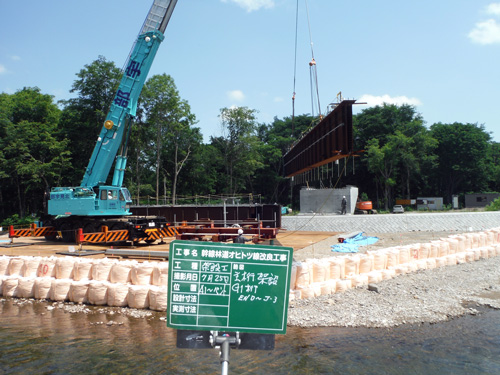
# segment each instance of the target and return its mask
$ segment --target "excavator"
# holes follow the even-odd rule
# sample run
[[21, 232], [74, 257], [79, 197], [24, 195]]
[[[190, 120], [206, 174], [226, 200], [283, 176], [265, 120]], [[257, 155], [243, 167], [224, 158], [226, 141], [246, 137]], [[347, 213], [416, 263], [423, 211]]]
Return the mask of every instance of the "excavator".
[[[82, 227], [84, 233], [99, 232], [104, 225], [111, 230], [129, 229], [134, 232], [133, 237], [147, 237], [145, 230], [166, 226], [165, 219], [160, 217], [145, 217], [133, 216], [130, 210], [132, 199], [129, 190], [122, 185], [127, 162], [127, 145], [130, 137], [132, 121], [136, 113], [138, 99], [158, 49], [164, 38], [164, 33], [178, 0], [155, 0], [151, 8], [127, 59], [121, 81], [99, 135], [89, 162], [80, 185], [75, 187], [53, 187], [45, 196], [46, 215], [44, 219], [44, 226], [56, 228], [45, 236], [47, 240], [54, 240], [59, 234], [64, 242], [73, 242], [75, 238], [75, 230]], [[108, 180], [114, 162], [114, 169], [111, 184]]]

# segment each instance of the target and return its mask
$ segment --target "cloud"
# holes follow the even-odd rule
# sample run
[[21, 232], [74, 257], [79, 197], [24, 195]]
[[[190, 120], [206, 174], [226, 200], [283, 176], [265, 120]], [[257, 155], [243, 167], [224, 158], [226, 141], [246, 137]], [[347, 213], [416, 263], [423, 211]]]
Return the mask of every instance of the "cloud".
[[487, 6], [486, 11], [488, 14], [492, 14], [495, 15], [500, 16], [500, 3], [492, 3]]
[[231, 90], [233, 91], [228, 91], [227, 94], [228, 98], [233, 101], [242, 102], [245, 98], [245, 97], [244, 93], [240, 90]]
[[[468, 36], [474, 44], [475, 43], [484, 45], [491, 44], [500, 43], [500, 25], [498, 21], [492, 18], [476, 23], [475, 27], [469, 32]], [[500, 3], [491, 3], [486, 7], [485, 12], [488, 14], [495, 16], [500, 16]]]
[[22, 58], [16, 55], [12, 55], [10, 56], [11, 60], [16, 61], [20, 61], [21, 59]]
[[489, 44], [500, 43], [500, 26], [495, 19], [490, 19], [485, 21], [477, 23], [472, 31], [467, 36], [475, 43], [486, 45]]
[[405, 96], [400, 96], [392, 97], [388, 95], [376, 96], [367, 94], [363, 94], [356, 102], [361, 103], [366, 102], [368, 106], [373, 106], [382, 105], [383, 103], [399, 105], [406, 104], [417, 106], [423, 104], [420, 100], [416, 98], [409, 98]]
[[6, 74], [7, 72], [7, 68], [6, 70], [5, 66], [0, 64], [0, 74]]
[[284, 98], [282, 97], [275, 97], [273, 101], [277, 103], [284, 102]]
[[273, 0], [220, 0], [225, 3], [230, 2], [237, 4], [248, 12], [256, 11], [262, 8], [268, 9], [273, 8], [275, 4]]

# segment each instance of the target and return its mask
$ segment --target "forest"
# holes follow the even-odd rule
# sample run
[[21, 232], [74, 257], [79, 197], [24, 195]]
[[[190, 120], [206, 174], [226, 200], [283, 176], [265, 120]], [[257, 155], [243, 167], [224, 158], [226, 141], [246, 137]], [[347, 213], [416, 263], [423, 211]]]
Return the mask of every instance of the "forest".
[[[276, 118], [269, 124], [257, 122], [257, 109], [242, 107], [220, 108], [219, 118], [222, 130], [220, 136], [212, 136], [205, 144], [196, 117], [187, 101], [182, 98], [171, 75], [153, 75], [147, 80], [141, 95], [128, 149], [128, 162], [125, 181], [137, 204], [167, 204], [202, 203], [215, 196], [238, 197], [262, 203], [276, 203], [298, 209], [298, 193], [301, 187], [283, 176], [283, 156], [293, 142], [320, 120], [307, 114], [292, 117]], [[332, 187], [357, 186], [362, 197], [373, 201], [376, 208], [389, 209], [397, 199], [414, 199], [418, 196], [442, 197], [448, 205], [453, 195], [459, 195], [463, 203], [464, 193], [500, 192], [500, 143], [494, 142], [482, 124], [462, 123], [441, 123], [427, 124], [414, 106], [386, 104], [368, 108], [353, 116], [354, 147], [358, 155], [324, 167], [307, 182], [310, 187]], [[37, 87], [25, 87], [12, 94], [0, 93], [0, 224], [8, 218], [38, 217], [43, 211], [43, 194], [55, 186], [77, 186], [80, 182], [121, 77], [121, 70], [101, 56], [77, 72], [71, 91], [72, 99], [57, 102]]]

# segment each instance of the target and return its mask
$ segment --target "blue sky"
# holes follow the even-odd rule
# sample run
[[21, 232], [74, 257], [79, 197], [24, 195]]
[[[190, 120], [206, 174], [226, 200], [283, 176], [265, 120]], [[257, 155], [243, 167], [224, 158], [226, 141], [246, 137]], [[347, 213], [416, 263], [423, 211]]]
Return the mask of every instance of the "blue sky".
[[[384, 102], [413, 104], [429, 126], [436, 122], [450, 123], [455, 122], [484, 124], [495, 140], [500, 142], [500, 2], [477, 0], [423, 0], [419, 1], [373, 0], [344, 1], [333, 0], [299, 0], [299, 13], [295, 113], [312, 113], [309, 68], [311, 52], [307, 12], [308, 8], [315, 59], [317, 63], [319, 95], [322, 111], [342, 92], [343, 97], [374, 105]], [[222, 107], [245, 106], [257, 110], [259, 122], [270, 123], [276, 115], [280, 118], [291, 115], [294, 71], [296, 0], [179, 0], [149, 75], [167, 73], [173, 77], [183, 99], [188, 101], [205, 138], [222, 135], [218, 115]], [[24, 1], [0, 0], [0, 92], [12, 93], [26, 86], [35, 86], [59, 100], [73, 97], [69, 91], [78, 71], [101, 55], [122, 67], [153, 0], [102, 0], [70, 1], [66, 0]], [[357, 105], [357, 113], [367, 105]]]

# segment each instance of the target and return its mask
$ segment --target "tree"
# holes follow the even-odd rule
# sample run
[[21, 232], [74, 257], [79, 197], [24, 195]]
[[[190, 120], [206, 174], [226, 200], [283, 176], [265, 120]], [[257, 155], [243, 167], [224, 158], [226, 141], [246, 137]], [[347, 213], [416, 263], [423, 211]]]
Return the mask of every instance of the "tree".
[[[354, 118], [354, 148], [367, 151], [363, 154], [361, 168], [356, 173], [362, 178], [357, 181], [362, 187], [362, 191], [373, 191], [373, 187], [367, 186], [366, 182], [371, 183], [374, 179], [383, 190], [385, 210], [391, 204], [395, 191], [399, 187], [397, 194], [411, 199], [412, 191], [419, 192], [421, 187], [426, 184], [426, 179], [421, 173], [424, 168], [429, 171], [434, 167], [436, 157], [433, 152], [437, 144], [425, 126], [422, 116], [418, 114], [413, 106], [407, 105], [400, 106], [385, 104], [366, 109]], [[420, 188], [411, 190], [412, 184]], [[372, 173], [373, 178], [365, 178]]]
[[171, 175], [171, 188], [172, 204], [176, 203], [178, 177], [190, 156], [194, 145], [201, 143], [202, 137], [198, 128], [192, 128], [196, 121], [186, 100], [182, 100], [172, 77], [167, 74], [152, 76], [146, 83], [141, 96], [140, 106], [142, 115], [145, 119], [142, 133], [149, 135], [150, 150], [154, 150], [154, 154], [149, 153], [149, 157], [155, 159], [154, 163], [156, 174], [156, 200], [159, 201], [160, 181], [163, 176], [164, 186], [164, 195], [167, 196], [166, 180]]
[[439, 159], [439, 166], [436, 172], [437, 189], [445, 196], [448, 203], [452, 202], [452, 195], [464, 192], [479, 192], [487, 190], [489, 178], [487, 174], [488, 154], [489, 144], [491, 137], [485, 130], [483, 125], [456, 123], [449, 124], [437, 123], [431, 126], [431, 131], [432, 135], [438, 142], [436, 153]]
[[60, 111], [53, 101], [53, 96], [42, 94], [38, 88], [24, 88], [11, 96], [7, 115], [2, 117], [2, 154], [0, 158], [2, 169], [1, 177], [8, 180], [9, 184], [15, 189], [10, 190], [10, 194], [14, 193], [17, 199], [19, 216], [23, 217], [27, 211], [36, 212], [42, 208], [43, 192], [52, 186], [58, 185], [62, 177], [69, 166], [70, 153], [67, 149], [68, 142], [60, 136], [58, 125]]
[[211, 137], [211, 143], [218, 151], [222, 158], [227, 180], [227, 184], [224, 190], [228, 194], [233, 195], [246, 188], [252, 190], [252, 178], [256, 170], [263, 166], [258, 150], [259, 141], [256, 135], [257, 126], [256, 121], [255, 111], [246, 107], [235, 107], [233, 108], [221, 108], [219, 117], [221, 122], [223, 135], [219, 137]]
[[74, 82], [70, 91], [77, 94], [77, 97], [61, 102], [64, 107], [61, 119], [61, 126], [65, 136], [69, 141], [69, 148], [74, 155], [73, 171], [68, 178], [66, 183], [70, 185], [79, 184], [84, 174], [85, 169], [95, 146], [96, 141], [106, 117], [120, 81], [122, 73], [113, 62], [107, 61], [102, 55], [98, 59], [87, 65], [76, 74], [77, 78]]

